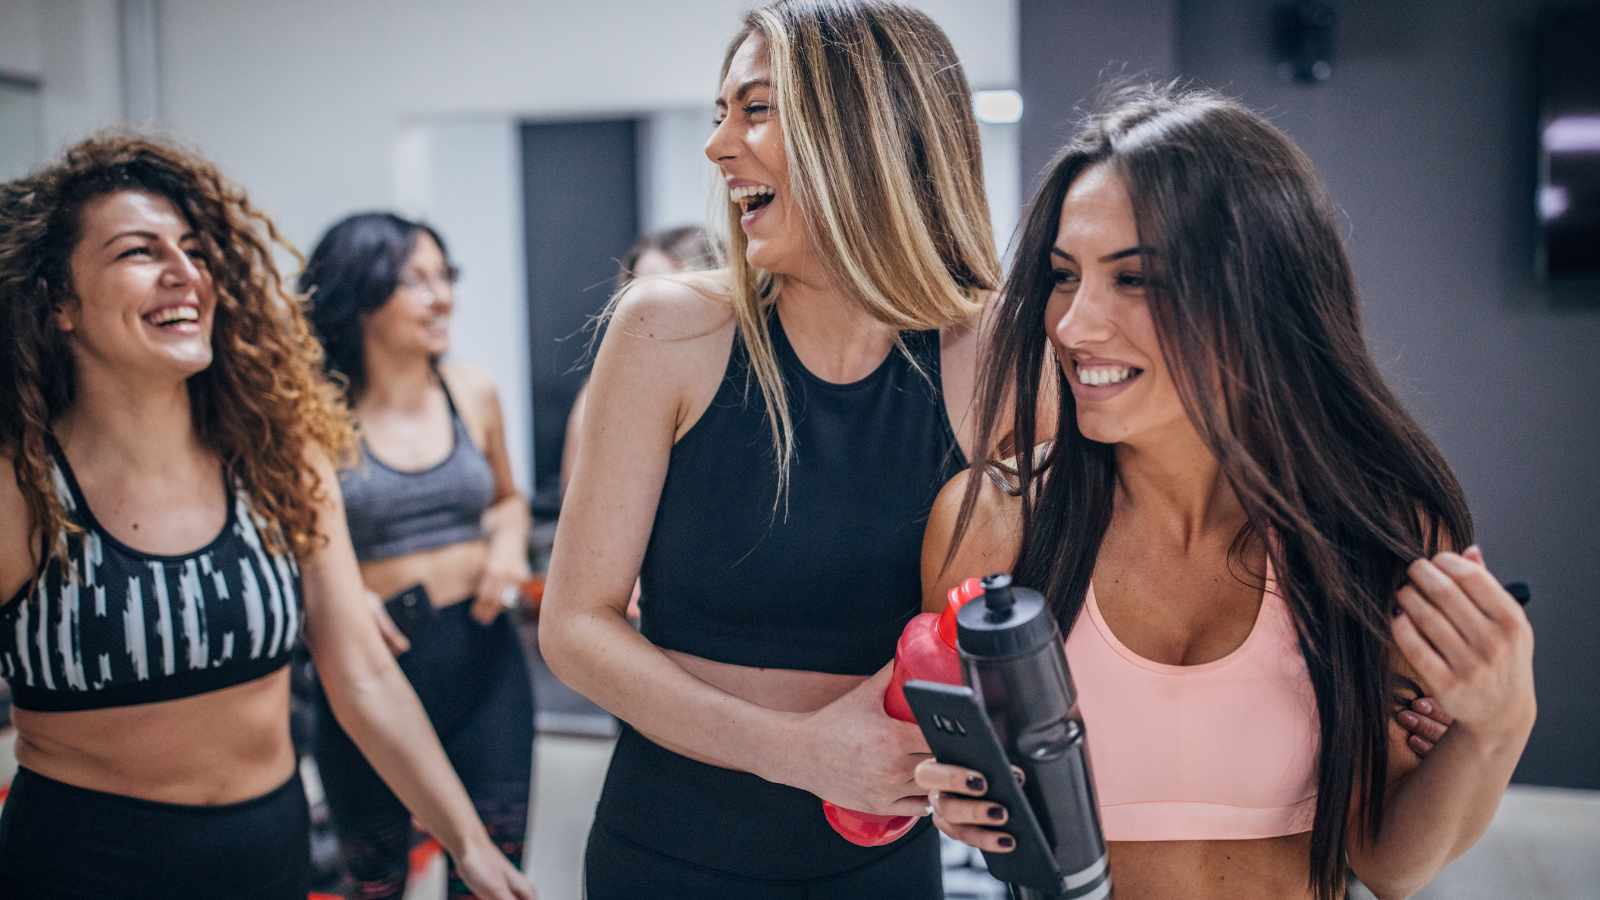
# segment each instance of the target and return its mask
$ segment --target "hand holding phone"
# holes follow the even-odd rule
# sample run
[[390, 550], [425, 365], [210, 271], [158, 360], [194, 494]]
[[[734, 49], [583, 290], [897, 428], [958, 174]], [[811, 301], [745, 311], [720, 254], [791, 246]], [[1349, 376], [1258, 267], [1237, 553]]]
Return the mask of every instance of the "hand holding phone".
[[986, 784], [986, 799], [999, 804], [1006, 812], [1005, 818], [991, 824], [1002, 825], [1014, 842], [1014, 850], [998, 852], [981, 846], [991, 874], [1008, 883], [1048, 891], [1062, 891], [1065, 879], [1032, 809], [1012, 773], [1012, 767], [980, 702], [970, 688], [913, 680], [905, 685], [905, 694], [937, 762], [981, 772]]

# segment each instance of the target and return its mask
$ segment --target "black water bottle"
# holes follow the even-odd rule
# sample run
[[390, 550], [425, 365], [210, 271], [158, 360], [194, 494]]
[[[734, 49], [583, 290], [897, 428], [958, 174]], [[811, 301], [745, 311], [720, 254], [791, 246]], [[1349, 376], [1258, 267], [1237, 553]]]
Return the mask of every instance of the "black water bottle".
[[1065, 879], [1063, 892], [1053, 892], [1011, 885], [1012, 896], [1018, 900], [1100, 900], [1111, 896], [1112, 886], [1081, 715], [1058, 628], [1041, 593], [1013, 585], [1009, 575], [999, 574], [983, 579], [984, 596], [966, 605], [958, 614], [958, 641], [966, 683], [979, 695], [1009, 760], [1024, 772], [1023, 790]]

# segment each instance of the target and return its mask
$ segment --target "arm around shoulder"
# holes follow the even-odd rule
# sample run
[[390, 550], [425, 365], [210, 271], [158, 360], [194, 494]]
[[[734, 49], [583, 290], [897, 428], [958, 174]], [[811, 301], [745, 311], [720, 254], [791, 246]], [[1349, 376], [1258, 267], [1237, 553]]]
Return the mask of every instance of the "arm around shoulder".
[[[944, 610], [948, 591], [968, 578], [1009, 570], [1014, 564], [1021, 545], [1020, 503], [993, 480], [969, 469], [956, 475], [942, 488], [933, 505], [924, 537], [921, 561], [924, 611], [937, 612]], [[960, 512], [970, 481], [974, 476], [982, 479], [967, 526], [956, 543]]]

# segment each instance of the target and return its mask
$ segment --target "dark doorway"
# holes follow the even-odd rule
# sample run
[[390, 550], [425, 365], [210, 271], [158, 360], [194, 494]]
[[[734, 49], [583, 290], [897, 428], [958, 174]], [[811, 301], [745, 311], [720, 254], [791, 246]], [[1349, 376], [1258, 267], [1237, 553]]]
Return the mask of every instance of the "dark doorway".
[[542, 517], [552, 515], [559, 502], [558, 472], [565, 425], [571, 404], [586, 375], [586, 324], [603, 306], [613, 290], [618, 260], [640, 233], [637, 169], [637, 119], [523, 124], [521, 132], [533, 436], [535, 513]]

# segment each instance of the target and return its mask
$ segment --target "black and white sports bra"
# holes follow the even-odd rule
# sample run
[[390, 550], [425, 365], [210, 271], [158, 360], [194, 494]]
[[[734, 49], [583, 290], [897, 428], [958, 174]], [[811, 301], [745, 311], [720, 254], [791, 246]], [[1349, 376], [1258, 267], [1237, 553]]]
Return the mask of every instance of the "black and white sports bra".
[[154, 555], [128, 547], [109, 534], [95, 519], [60, 448], [50, 439], [56, 488], [69, 515], [84, 531], [69, 536], [65, 563], [54, 558], [0, 610], [0, 675], [8, 681], [17, 708], [42, 711], [86, 710], [169, 700], [201, 694], [262, 677], [285, 665], [301, 634], [303, 615], [298, 566], [291, 553], [271, 551], [243, 488], [229, 479], [227, 519], [219, 535], [200, 549], [177, 556]]

